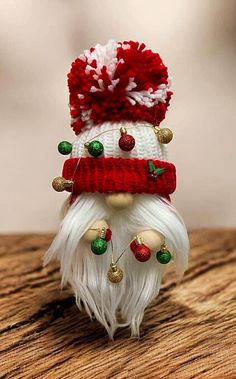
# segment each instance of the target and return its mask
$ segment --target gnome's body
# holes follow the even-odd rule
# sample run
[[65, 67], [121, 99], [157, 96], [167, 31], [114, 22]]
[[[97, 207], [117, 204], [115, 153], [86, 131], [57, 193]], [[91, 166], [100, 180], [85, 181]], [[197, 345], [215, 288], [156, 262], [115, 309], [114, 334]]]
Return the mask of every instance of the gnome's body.
[[[68, 78], [72, 123], [72, 127], [78, 137], [68, 150], [61, 150], [62, 155], [70, 151], [70, 158], [65, 161], [61, 178], [56, 178], [54, 188], [60, 191], [64, 189], [71, 193], [64, 207], [64, 217], [57, 235], [45, 256], [45, 263], [49, 263], [52, 259], [58, 259], [61, 264], [62, 284], [69, 283], [74, 291], [78, 307], [87, 311], [91, 318], [95, 317], [106, 329], [112, 339], [117, 327], [130, 326], [132, 336], [138, 336], [145, 309], [158, 294], [163, 274], [168, 266], [173, 266], [179, 276], [183, 275], [187, 265], [189, 244], [185, 225], [170, 201], [170, 195], [176, 189], [175, 166], [167, 160], [165, 133], [159, 127], [160, 122], [164, 119], [171, 95], [169, 88], [167, 69], [158, 55], [146, 49], [145, 45], [132, 42], [117, 43], [110, 40], [106, 46], [98, 45], [94, 48], [84, 52], [73, 64]], [[166, 259], [166, 252], [171, 253], [172, 260]]]

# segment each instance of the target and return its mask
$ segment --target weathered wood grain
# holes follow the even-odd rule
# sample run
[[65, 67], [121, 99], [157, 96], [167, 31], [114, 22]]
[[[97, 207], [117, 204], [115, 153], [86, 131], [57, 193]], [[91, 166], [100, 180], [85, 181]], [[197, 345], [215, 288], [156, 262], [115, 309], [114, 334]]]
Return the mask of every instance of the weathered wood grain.
[[174, 281], [174, 276], [169, 274], [165, 279], [159, 296], [146, 312], [142, 328], [141, 340], [129, 339], [129, 330], [119, 330], [113, 342], [109, 341], [103, 328], [96, 322], [91, 322], [86, 314], [79, 312], [75, 306], [73, 296], [69, 289], [60, 291], [60, 277], [57, 263], [53, 264], [46, 268], [42, 268], [42, 255], [50, 243], [52, 236], [34, 235], [2, 236], [0, 250], [0, 294], [0, 378], [48, 378], [52, 379], [77, 378], [123, 379], [128, 378], [156, 379], [161, 378], [179, 379], [202, 378], [236, 378], [235, 348], [236, 326], [235, 287], [236, 279], [236, 230], [204, 230], [190, 233], [191, 249], [190, 267], [182, 282], [177, 287]]

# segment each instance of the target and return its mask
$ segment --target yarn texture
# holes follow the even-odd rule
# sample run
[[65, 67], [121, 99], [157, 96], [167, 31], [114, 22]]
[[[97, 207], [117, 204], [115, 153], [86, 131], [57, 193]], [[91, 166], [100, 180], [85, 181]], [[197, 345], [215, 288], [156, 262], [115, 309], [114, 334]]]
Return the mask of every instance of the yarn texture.
[[[62, 286], [69, 284], [74, 292], [76, 304], [80, 310], [85, 310], [92, 319], [96, 318], [105, 328], [111, 340], [119, 327], [129, 327], [132, 336], [140, 336], [140, 327], [146, 307], [155, 299], [159, 292], [163, 275], [169, 272], [168, 267], [176, 272], [177, 276], [181, 278], [188, 265], [189, 242], [185, 225], [178, 212], [170, 201], [170, 195], [176, 190], [176, 172], [175, 165], [169, 161], [165, 144], [171, 141], [173, 132], [159, 125], [164, 120], [171, 97], [170, 82], [167, 69], [159, 55], [146, 48], [145, 44], [131, 41], [118, 42], [111, 40], [104, 46], [99, 44], [89, 50], [85, 50], [72, 64], [68, 79], [71, 126], [76, 135], [73, 143], [62, 141], [58, 152], [69, 155], [64, 163], [61, 175], [53, 180], [63, 184], [59, 190], [69, 191], [69, 196], [63, 208], [61, 225], [56, 236], [44, 257], [44, 264], [48, 264], [55, 259], [60, 261], [62, 280]], [[157, 254], [164, 247], [169, 257], [157, 260]]]
[[169, 89], [169, 85], [167, 68], [163, 63], [159, 55], [146, 48], [145, 44], [131, 41], [126, 41], [122, 43], [110, 40], [106, 46], [97, 45], [89, 50], [84, 51], [72, 64], [70, 73], [68, 75], [68, 83], [70, 95], [70, 102], [72, 121], [72, 127], [76, 134], [80, 133], [86, 123], [101, 124], [106, 121], [121, 121], [125, 120], [132, 121], [146, 121], [152, 124], [159, 124], [164, 118], [172, 93]]
[[[73, 194], [76, 195], [83, 192], [98, 192], [106, 194], [112, 192], [148, 193], [157, 193], [162, 196], [167, 196], [172, 193], [175, 189], [176, 184], [175, 169], [174, 165], [170, 163], [157, 160], [153, 161], [155, 165], [161, 168], [164, 168], [164, 172], [154, 180], [149, 176], [147, 160], [141, 159], [107, 158], [102, 158], [96, 159], [89, 157], [85, 158], [72, 158], [65, 161], [62, 174], [65, 179], [73, 180]], [[77, 163], [79, 168], [76, 170]]]

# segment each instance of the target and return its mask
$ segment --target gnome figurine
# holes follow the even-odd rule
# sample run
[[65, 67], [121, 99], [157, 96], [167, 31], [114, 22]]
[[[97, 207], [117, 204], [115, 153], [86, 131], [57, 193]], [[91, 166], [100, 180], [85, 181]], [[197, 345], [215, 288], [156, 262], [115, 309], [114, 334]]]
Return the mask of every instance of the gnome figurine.
[[74, 292], [77, 304], [80, 310], [85, 309], [91, 318], [96, 318], [106, 329], [111, 339], [118, 327], [130, 326], [132, 336], [138, 336], [145, 309], [158, 294], [162, 277], [167, 267], [172, 265], [178, 276], [182, 276], [187, 267], [189, 244], [185, 226], [179, 214], [171, 203], [170, 195], [176, 189], [176, 171], [173, 163], [168, 162], [165, 145], [171, 141], [173, 135], [170, 129], [159, 126], [165, 116], [172, 95], [167, 69], [158, 54], [153, 52], [142, 43], [130, 41], [118, 42], [111, 40], [104, 46], [99, 44], [89, 50], [84, 51], [72, 64], [68, 79], [71, 126], [76, 135], [74, 143], [63, 141], [57, 147], [61, 154], [70, 156], [64, 163], [62, 175], [54, 179], [52, 185], [56, 191], [68, 191], [69, 197], [64, 207], [64, 216], [58, 233], [45, 255], [44, 260], [45, 265], [57, 258], [61, 263], [62, 285], [69, 283]]

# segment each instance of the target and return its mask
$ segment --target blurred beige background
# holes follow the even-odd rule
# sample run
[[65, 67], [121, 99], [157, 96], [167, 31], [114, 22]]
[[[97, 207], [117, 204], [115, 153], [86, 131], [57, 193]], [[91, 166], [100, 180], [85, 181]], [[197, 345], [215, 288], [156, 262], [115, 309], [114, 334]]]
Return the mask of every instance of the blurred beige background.
[[97, 43], [106, 43], [107, 39], [126, 40], [132, 39], [145, 42], [152, 49], [160, 53], [173, 79], [174, 93], [165, 124], [174, 130], [174, 140], [169, 149], [170, 159], [176, 164], [178, 172], [178, 188], [172, 199], [185, 220], [189, 229], [210, 226], [236, 226], [235, 196], [236, 192], [236, 154], [235, 149], [236, 131], [236, 1], [226, 0], [73, 0], [0, 0], [0, 82], [1, 146], [0, 153], [1, 187], [1, 209], [0, 232], [45, 231], [55, 230], [58, 224], [59, 207], [67, 195], [55, 193], [51, 187], [51, 179], [60, 174], [64, 159], [57, 151], [57, 143], [64, 139], [73, 140], [67, 104], [68, 95], [66, 77], [70, 64], [82, 50], [90, 47]]

